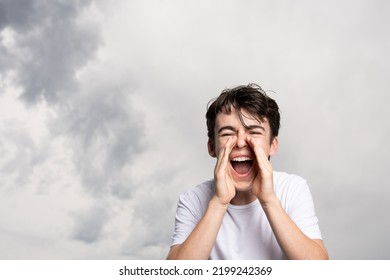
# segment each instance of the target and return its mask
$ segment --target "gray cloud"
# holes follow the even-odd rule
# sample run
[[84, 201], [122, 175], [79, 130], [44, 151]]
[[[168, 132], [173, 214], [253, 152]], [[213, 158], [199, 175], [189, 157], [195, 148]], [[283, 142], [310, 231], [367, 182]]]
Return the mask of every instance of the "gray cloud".
[[10, 0], [2, 0], [0, 3], [0, 12], [1, 18], [0, 27], [8, 26], [13, 26], [19, 30], [23, 29], [30, 28], [35, 25], [41, 21], [43, 21], [43, 17], [48, 15], [46, 13], [48, 7], [47, 4], [50, 4], [49, 1], [38, 1], [18, 0], [14, 1]]
[[[44, 101], [55, 111], [55, 116], [47, 120], [53, 140], [65, 137], [67, 146], [72, 152], [72, 159], [86, 193], [94, 197], [106, 197], [106, 202], [112, 195], [121, 199], [128, 199], [131, 193], [132, 183], [124, 168], [129, 167], [144, 148], [142, 126], [142, 116], [136, 113], [131, 103], [129, 91], [117, 89], [121, 86], [108, 81], [95, 81], [99, 88], [87, 84], [82, 87], [76, 76], [77, 72], [83, 69], [94, 57], [101, 42], [98, 26], [82, 22], [82, 13], [93, 1], [1, 1], [0, 6], [1, 21], [0, 26], [2, 30], [10, 30], [13, 42], [12, 46], [0, 45], [6, 55], [0, 55], [0, 61], [5, 63], [0, 69], [4, 76], [12, 70], [16, 73], [13, 83], [22, 88], [21, 98], [28, 106], [39, 104]], [[15, 173], [19, 179], [12, 182], [20, 186], [26, 185], [20, 180], [28, 180], [33, 168], [39, 168], [44, 161], [40, 155], [33, 142], [28, 140], [28, 133], [18, 132], [23, 138], [18, 137], [15, 133], [9, 136], [15, 141], [19, 141], [15, 145], [22, 147], [6, 165], [2, 171], [11, 174]], [[89, 243], [99, 239], [101, 230], [109, 216], [100, 212], [102, 208], [80, 210], [79, 216], [72, 215], [75, 221], [74, 238]], [[29, 141], [27, 145], [18, 140]], [[13, 133], [8, 128], [6, 133]]]
[[54, 134], [61, 135], [67, 135], [74, 152], [74, 158], [75, 164], [81, 175], [87, 191], [95, 194], [99, 196], [107, 193], [116, 195], [119, 197], [128, 198], [131, 190], [131, 181], [127, 178], [122, 180], [121, 175], [122, 169], [132, 164], [137, 157], [145, 148], [143, 140], [142, 121], [142, 117], [136, 113], [126, 95], [120, 93], [100, 91], [90, 94], [78, 99], [78, 101], [74, 108], [64, 110], [63, 115], [52, 123], [52, 130]]
[[137, 115], [131, 105], [128, 92], [124, 93], [118, 91], [118, 85], [108, 81], [104, 84], [97, 81], [101, 88], [94, 87], [92, 93], [88, 86], [81, 88], [76, 76], [76, 72], [86, 65], [95, 55], [100, 43], [100, 34], [97, 26], [91, 27], [80, 23], [80, 15], [84, 9], [88, 8], [89, 2], [69, 1], [8, 1], [3, 3], [2, 10], [6, 15], [6, 25], [15, 31], [15, 46], [22, 50], [23, 56], [14, 57], [18, 85], [23, 88], [22, 99], [29, 104], [38, 103], [43, 97], [56, 111], [57, 117], [49, 121], [53, 136], [69, 136], [69, 144], [73, 150], [75, 164], [82, 177], [86, 190], [99, 194], [108, 188], [112, 189], [111, 193], [128, 197], [130, 184], [121, 181], [119, 174], [122, 167], [131, 163], [134, 158], [144, 148], [142, 142], [141, 116]]
[[22, 97], [26, 102], [31, 103], [39, 101], [43, 97], [50, 102], [55, 102], [61, 99], [66, 100], [67, 96], [77, 91], [77, 83], [75, 79], [76, 70], [83, 66], [93, 57], [99, 42], [98, 30], [89, 30], [89, 26], [80, 25], [77, 21], [80, 11], [88, 7], [90, 1], [22, 1], [3, 1], [0, 9], [4, 17], [1, 28], [10, 28], [14, 33], [15, 44], [20, 51], [12, 55], [12, 64], [8, 67], [17, 71], [18, 82], [24, 89]]
[[[34, 166], [43, 163], [47, 155], [45, 150], [35, 144], [33, 140], [28, 133], [19, 130], [20, 126], [16, 123], [5, 122], [0, 129], [0, 150], [3, 156], [7, 155], [9, 158], [1, 168], [1, 174], [9, 176], [14, 179], [15, 186], [4, 185], [1, 187], [8, 188], [20, 187], [30, 180]], [[8, 153], [5, 151], [11, 147], [8, 147], [10, 138], [12, 141], [12, 152]]]
[[74, 234], [74, 238], [81, 241], [88, 243], [92, 243], [98, 240], [101, 235], [102, 228], [103, 228], [109, 216], [108, 209], [106, 205], [99, 204], [92, 207], [80, 213], [74, 213], [73, 216], [75, 224]]

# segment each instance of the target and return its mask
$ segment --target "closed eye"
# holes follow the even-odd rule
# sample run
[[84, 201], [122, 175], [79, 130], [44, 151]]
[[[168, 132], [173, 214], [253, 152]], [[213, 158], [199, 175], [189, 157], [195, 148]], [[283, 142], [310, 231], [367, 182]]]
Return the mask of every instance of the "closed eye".
[[221, 128], [218, 131], [219, 136], [222, 137], [232, 136], [236, 133], [234, 128], [231, 126], [225, 126]]
[[255, 135], [262, 135], [262, 132], [258, 131], [251, 131], [250, 134]]
[[255, 135], [263, 135], [265, 131], [264, 127], [260, 125], [252, 125], [248, 127], [248, 130], [250, 134]]
[[222, 137], [229, 137], [235, 135], [232, 133], [225, 133], [220, 135]]

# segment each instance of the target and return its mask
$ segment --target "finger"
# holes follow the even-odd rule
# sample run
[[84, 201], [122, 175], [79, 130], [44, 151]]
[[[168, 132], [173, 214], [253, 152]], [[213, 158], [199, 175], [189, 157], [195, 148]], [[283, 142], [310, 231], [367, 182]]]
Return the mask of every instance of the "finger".
[[252, 138], [248, 136], [247, 138], [247, 142], [249, 143], [253, 150], [255, 154], [257, 160], [259, 163], [260, 158], [259, 147], [256, 141]]
[[246, 138], [246, 142], [249, 143], [253, 150], [255, 150], [255, 148], [257, 145], [257, 144], [253, 139], [252, 137], [248, 136]]
[[267, 167], [269, 163], [268, 158], [265, 153], [262, 147], [258, 145], [258, 144], [253, 138], [249, 137], [248, 136], [247, 140], [250, 144], [252, 147], [255, 154], [258, 165], [260, 169], [263, 169]]
[[234, 144], [233, 137], [229, 137], [229, 138], [222, 149], [220, 149], [217, 161], [216, 170], [226, 170], [227, 164], [227, 163], [229, 160], [229, 156], [234, 146]]
[[224, 149], [223, 157], [221, 163], [222, 164], [225, 169], [226, 167], [226, 166], [229, 161], [230, 154], [232, 150], [236, 143], [234, 137], [230, 137], [226, 143]]

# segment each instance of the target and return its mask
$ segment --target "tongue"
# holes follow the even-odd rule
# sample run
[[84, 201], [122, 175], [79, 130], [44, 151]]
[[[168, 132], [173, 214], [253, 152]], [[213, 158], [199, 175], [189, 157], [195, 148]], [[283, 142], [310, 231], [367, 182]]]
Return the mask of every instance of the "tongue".
[[250, 169], [252, 165], [252, 161], [234, 162], [233, 160], [232, 165], [232, 166], [235, 171], [240, 174], [246, 174]]

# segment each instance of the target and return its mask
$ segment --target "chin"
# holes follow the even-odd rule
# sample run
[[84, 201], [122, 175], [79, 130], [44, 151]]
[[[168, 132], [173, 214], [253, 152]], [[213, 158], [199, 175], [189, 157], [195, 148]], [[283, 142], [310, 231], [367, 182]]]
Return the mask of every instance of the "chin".
[[236, 191], [241, 192], [246, 192], [251, 191], [253, 183], [253, 180], [247, 181], [239, 180], [235, 180], [235, 187]]

